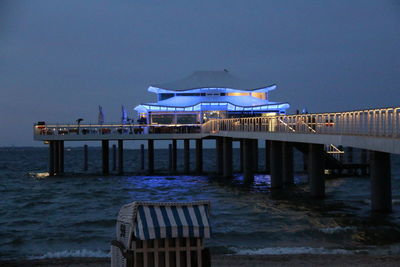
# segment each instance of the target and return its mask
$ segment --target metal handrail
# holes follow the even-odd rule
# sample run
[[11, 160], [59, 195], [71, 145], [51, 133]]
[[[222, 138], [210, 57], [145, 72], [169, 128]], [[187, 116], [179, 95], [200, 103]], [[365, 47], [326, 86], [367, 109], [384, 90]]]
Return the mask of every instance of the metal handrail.
[[260, 117], [234, 118], [228, 119], [214, 119], [202, 124], [170, 124], [166, 125], [128, 124], [105, 124], [101, 125], [97, 124], [68, 124], [34, 125], [34, 135], [54, 135], [77, 134], [104, 134], [113, 133], [118, 134], [145, 133], [164, 133], [168, 132], [179, 133], [216, 133], [220, 131], [274, 132], [284, 132], [296, 134], [300, 133], [315, 134], [363, 135], [368, 136], [394, 138], [400, 138], [400, 107], [394, 107], [392, 108], [385, 108], [353, 111], [324, 113], [289, 115], [279, 115]]
[[49, 124], [41, 125], [36, 123], [34, 126], [34, 135], [96, 135], [117, 134], [121, 135], [126, 134], [138, 134], [161, 133], [197, 133], [201, 132], [201, 124], [170, 124], [166, 125], [160, 124], [154, 124], [150, 125], [144, 124], [83, 124], [80, 125], [76, 124]]
[[237, 118], [212, 120], [203, 125], [203, 132], [236, 131], [263, 132], [277, 132], [317, 134], [361, 135], [379, 137], [400, 138], [400, 107], [392, 108], [377, 109], [354, 111], [342, 112], [289, 115], [281, 115], [261, 117]]

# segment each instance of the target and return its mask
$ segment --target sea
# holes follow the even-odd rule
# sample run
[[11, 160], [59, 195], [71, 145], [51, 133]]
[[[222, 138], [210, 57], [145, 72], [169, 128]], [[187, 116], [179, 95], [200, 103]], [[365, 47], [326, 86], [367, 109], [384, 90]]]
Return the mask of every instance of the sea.
[[[168, 150], [156, 149], [155, 158], [156, 175], [147, 176], [140, 169], [140, 151], [135, 149], [124, 150], [125, 175], [119, 176], [112, 171], [110, 175], [101, 175], [101, 149], [93, 147], [89, 151], [89, 171], [83, 172], [83, 149], [65, 147], [65, 174], [61, 177], [49, 177], [47, 173], [48, 153], [47, 148], [0, 148], [0, 259], [35, 259], [65, 257], [110, 257], [110, 243], [115, 237], [117, 213], [122, 205], [135, 201], [180, 201], [211, 200], [211, 210], [212, 238], [205, 242], [214, 254], [298, 254], [302, 253], [323, 254], [394, 254], [400, 253], [400, 156], [392, 155], [392, 175], [393, 213], [387, 215], [370, 213], [370, 178], [356, 175], [326, 179], [326, 200], [316, 200], [309, 198], [307, 176], [303, 171], [302, 154], [295, 152], [295, 185], [280, 192], [271, 194], [270, 187], [270, 176], [263, 173], [256, 175], [253, 185], [246, 184], [238, 171], [233, 179], [223, 179], [213, 174], [215, 170], [215, 150], [204, 149], [204, 165], [205, 175], [168, 175]], [[239, 149], [233, 149], [235, 171], [239, 165]], [[183, 170], [183, 152], [178, 150], [178, 169]], [[264, 169], [264, 151], [260, 148], [259, 169]], [[191, 151], [191, 166], [194, 170], [194, 151]], [[109, 165], [113, 171], [113, 162]]]

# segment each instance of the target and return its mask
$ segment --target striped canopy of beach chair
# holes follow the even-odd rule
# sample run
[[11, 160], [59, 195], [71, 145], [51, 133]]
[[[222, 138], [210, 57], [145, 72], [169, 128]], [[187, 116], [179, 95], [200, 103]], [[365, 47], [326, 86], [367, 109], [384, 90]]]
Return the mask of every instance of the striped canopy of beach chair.
[[210, 238], [209, 208], [210, 204], [208, 201], [197, 201], [199, 202], [181, 203], [165, 203], [143, 202], [135, 202], [134, 209], [134, 235], [137, 239], [144, 240], [167, 238], [192, 237], [205, 238]]

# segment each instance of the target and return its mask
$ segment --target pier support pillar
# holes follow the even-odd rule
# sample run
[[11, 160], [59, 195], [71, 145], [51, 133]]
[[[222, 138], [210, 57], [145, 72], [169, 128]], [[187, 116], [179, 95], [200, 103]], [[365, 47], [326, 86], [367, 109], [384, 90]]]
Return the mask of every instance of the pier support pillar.
[[115, 144], [113, 144], [112, 147], [112, 161], [113, 165], [112, 166], [112, 170], [115, 171], [117, 167], [117, 149]]
[[172, 150], [172, 144], [169, 144], [168, 147], [168, 168], [169, 172], [172, 172], [172, 165], [173, 167], [172, 160], [173, 162], [172, 157], [173, 159]]
[[265, 140], [265, 172], [266, 174], [270, 174], [271, 172], [270, 164], [270, 160], [271, 150], [270, 152], [271, 145], [271, 141], [267, 140]]
[[238, 170], [242, 173], [244, 173], [244, 141], [245, 143], [244, 139], [242, 139], [239, 141], [240, 149], [240, 170]]
[[141, 164], [141, 170], [144, 170], [145, 168], [145, 151], [144, 144], [141, 144], [140, 149], [140, 156], [141, 162], [140, 160]]
[[104, 175], [105, 175], [109, 174], [109, 140], [102, 140], [102, 171]]
[[348, 147], [347, 150], [347, 159], [348, 163], [353, 163], [353, 147]]
[[124, 166], [123, 161], [124, 163], [123, 155], [124, 157], [123, 152], [123, 140], [118, 140], [118, 173], [119, 175], [123, 175], [123, 164]]
[[83, 156], [84, 160], [83, 165], [83, 170], [86, 171], [88, 170], [88, 145], [85, 144], [83, 150], [84, 155]]
[[310, 186], [311, 195], [313, 198], [317, 198], [321, 199], [325, 197], [325, 188], [324, 165], [324, 145], [320, 144], [309, 144], [308, 171]]
[[367, 167], [368, 162], [368, 158], [367, 153], [368, 153], [366, 149], [361, 149], [361, 150], [360, 154], [361, 153], [360, 157], [361, 161], [361, 164], [365, 164], [364, 165], [361, 169], [361, 174], [362, 176], [366, 176], [368, 172], [368, 165]]
[[282, 142], [280, 141], [271, 141], [270, 144], [270, 152], [271, 184], [271, 189], [278, 189], [282, 188], [283, 184], [283, 180], [282, 161]]
[[258, 140], [256, 139], [254, 139], [252, 140], [253, 144], [252, 150], [253, 160], [253, 169], [254, 173], [258, 172], [259, 157], [258, 144]]
[[60, 148], [59, 145], [59, 141], [54, 141], [54, 171], [56, 175], [59, 175], [60, 171], [59, 155]]
[[[354, 162], [354, 151], [353, 147], [348, 147], [347, 150], [347, 160], [349, 164], [350, 162], [350, 164]], [[354, 175], [356, 172], [357, 171], [353, 168], [349, 168], [351, 169], [347, 169], [347, 174], [352, 175]]]
[[153, 174], [154, 172], [154, 141], [153, 139], [149, 139], [148, 142], [148, 149], [147, 153], [148, 159], [148, 174]]
[[201, 139], [196, 139], [196, 173], [201, 174], [203, 171], [203, 140]]
[[294, 184], [293, 165], [293, 144], [289, 142], [282, 142], [282, 159], [283, 179], [283, 183], [286, 185], [290, 185]]
[[243, 147], [243, 151], [242, 155], [243, 159], [243, 172], [244, 182], [248, 184], [252, 183], [254, 180], [254, 173], [253, 171], [254, 169], [252, 165], [252, 150], [254, 145], [251, 139], [242, 139], [241, 142], [241, 146]]
[[184, 173], [189, 173], [190, 171], [190, 140], [188, 139], [184, 139]]
[[55, 141], [49, 141], [49, 153], [48, 170], [49, 176], [54, 176], [55, 172], [54, 165], [54, 151]]
[[224, 137], [223, 140], [223, 174], [224, 178], [228, 178], [232, 177], [233, 172], [232, 169], [232, 138], [228, 137]]
[[371, 190], [371, 207], [372, 211], [377, 212], [390, 213], [392, 210], [392, 203], [391, 180], [391, 170], [390, 155], [389, 153], [374, 151], [370, 151], [370, 168]]
[[59, 146], [59, 174], [64, 174], [64, 141], [62, 140], [60, 140], [58, 144]]
[[303, 169], [304, 173], [307, 173], [308, 171], [308, 167], [309, 157], [308, 153], [304, 153], [302, 154], [303, 156]]
[[218, 175], [222, 175], [223, 173], [223, 138], [219, 137], [217, 137], [216, 140], [216, 159], [217, 173]]
[[172, 172], [177, 172], [177, 141], [178, 140], [174, 139], [172, 141]]

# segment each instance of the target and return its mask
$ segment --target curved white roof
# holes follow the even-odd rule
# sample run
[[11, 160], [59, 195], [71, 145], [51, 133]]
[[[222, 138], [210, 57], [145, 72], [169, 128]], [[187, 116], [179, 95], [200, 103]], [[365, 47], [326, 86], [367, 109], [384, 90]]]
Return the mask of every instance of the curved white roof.
[[263, 100], [255, 97], [247, 96], [204, 96], [200, 97], [186, 96], [177, 96], [179, 97], [174, 97], [154, 103], [144, 103], [135, 107], [135, 110], [139, 112], [147, 112], [148, 110], [155, 111], [190, 111], [209, 110], [210, 106], [212, 106], [213, 110], [219, 110], [224, 109], [241, 111], [245, 110], [254, 111], [282, 110], [289, 108], [289, 104], [284, 102], [284, 103], [271, 102], [267, 100]]
[[240, 90], [250, 91], [260, 89], [268, 89], [270, 90], [275, 89], [275, 85], [271, 85], [267, 86], [265, 82], [260, 82], [248, 81], [240, 79], [230, 74], [226, 69], [222, 71], [197, 71], [190, 75], [182, 79], [173, 82], [157, 84], [151, 85], [151, 87], [175, 91], [183, 91], [201, 88], [228, 88]]
[[204, 96], [200, 97], [186, 96], [180, 96], [178, 97], [174, 97], [164, 100], [159, 101], [156, 103], [147, 103], [145, 104], [164, 106], [179, 107], [192, 106], [198, 104], [202, 102], [228, 102], [235, 105], [242, 106], [253, 106], [269, 104], [275, 104], [271, 102], [250, 96], [239, 96], [241, 97], [233, 96]]

